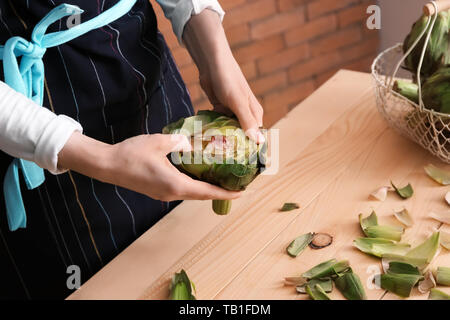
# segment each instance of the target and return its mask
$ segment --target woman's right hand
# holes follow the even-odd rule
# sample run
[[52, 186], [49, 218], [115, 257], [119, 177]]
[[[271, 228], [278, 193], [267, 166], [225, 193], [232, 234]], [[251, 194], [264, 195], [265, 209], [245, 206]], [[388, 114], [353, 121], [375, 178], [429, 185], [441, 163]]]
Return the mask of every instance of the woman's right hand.
[[166, 156], [172, 152], [190, 150], [191, 146], [187, 138], [182, 135], [164, 135], [158, 134], [137, 136], [114, 145], [106, 144], [83, 135], [79, 132], [75, 132], [58, 155], [58, 167], [62, 169], [69, 169], [104, 182], [120, 186], [146, 195], [154, 199], [163, 201], [186, 200], [206, 200], [210, 199], [231, 200], [239, 197], [242, 192], [232, 192], [204, 182], [195, 180], [182, 173], [170, 163]]

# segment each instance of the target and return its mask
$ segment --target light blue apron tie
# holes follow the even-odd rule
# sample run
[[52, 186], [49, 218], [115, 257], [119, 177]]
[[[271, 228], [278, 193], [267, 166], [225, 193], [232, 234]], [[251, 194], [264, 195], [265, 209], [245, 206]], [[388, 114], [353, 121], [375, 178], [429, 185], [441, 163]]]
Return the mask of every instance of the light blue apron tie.
[[[33, 29], [31, 42], [19, 37], [13, 37], [7, 41], [4, 47], [0, 45], [0, 57], [3, 61], [5, 83], [15, 90], [23, 94], [38, 104], [42, 106], [44, 97], [44, 64], [42, 59], [47, 49], [63, 44], [89, 32], [109, 24], [123, 16], [131, 10], [137, 0], [121, 0], [117, 4], [96, 17], [90, 20], [66, 30], [46, 34], [48, 27], [55, 22], [65, 17], [83, 13], [83, 10], [76, 6], [65, 4], [60, 5], [48, 13]], [[3, 184], [8, 224], [11, 231], [26, 227], [26, 213], [21, 193], [19, 177], [19, 169], [21, 170], [28, 190], [38, 187], [45, 181], [44, 170], [34, 163], [20, 159], [14, 159], [7, 170]], [[20, 67], [18, 63], [17, 58], [21, 58]]]

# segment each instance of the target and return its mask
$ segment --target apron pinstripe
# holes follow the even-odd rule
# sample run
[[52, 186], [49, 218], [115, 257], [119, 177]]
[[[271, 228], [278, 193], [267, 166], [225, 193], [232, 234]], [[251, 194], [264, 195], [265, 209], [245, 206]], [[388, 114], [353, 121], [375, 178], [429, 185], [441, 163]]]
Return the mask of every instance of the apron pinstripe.
[[[193, 112], [189, 96], [162, 36], [157, 30], [156, 18], [150, 3], [146, 0], [139, 0], [128, 14], [107, 26], [89, 33], [66, 44], [48, 50], [44, 58], [46, 73], [44, 105], [58, 114], [65, 114], [79, 121], [84, 128], [86, 135], [108, 143], [117, 143], [135, 135], [160, 132], [165, 125]], [[63, 298], [71, 292], [66, 286], [67, 266], [76, 265], [81, 269], [82, 283], [174, 207], [178, 203], [163, 203], [139, 194], [71, 172], [56, 177], [47, 172], [45, 184], [33, 190], [22, 189], [28, 220], [26, 229], [10, 232], [6, 220], [3, 200], [0, 224], [0, 298]], [[0, 0], [0, 44], [16, 34], [28, 40], [35, 24], [52, 9], [62, 3], [74, 4], [85, 10], [81, 21], [86, 21], [112, 7], [118, 0]], [[2, 178], [12, 158], [0, 152], [0, 173]], [[53, 24], [49, 32], [63, 30], [65, 26], [64, 20]]]

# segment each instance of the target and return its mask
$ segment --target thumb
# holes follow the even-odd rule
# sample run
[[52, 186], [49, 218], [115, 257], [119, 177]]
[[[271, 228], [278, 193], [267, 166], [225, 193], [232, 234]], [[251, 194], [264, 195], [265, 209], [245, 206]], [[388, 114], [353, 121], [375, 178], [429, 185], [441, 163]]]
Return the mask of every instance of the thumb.
[[164, 154], [168, 154], [172, 152], [181, 152], [179, 151], [187, 152], [192, 151], [192, 146], [187, 136], [179, 134], [172, 134], [168, 135], [161, 135], [161, 149], [166, 153]]

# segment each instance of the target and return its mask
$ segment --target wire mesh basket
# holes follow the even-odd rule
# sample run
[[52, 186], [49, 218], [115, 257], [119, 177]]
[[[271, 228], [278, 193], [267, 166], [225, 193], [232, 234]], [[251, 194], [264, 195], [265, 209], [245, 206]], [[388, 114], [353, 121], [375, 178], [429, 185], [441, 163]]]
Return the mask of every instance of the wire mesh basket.
[[[418, 144], [445, 162], [450, 164], [450, 115], [441, 113], [424, 108], [393, 91], [390, 79], [396, 73], [395, 69], [403, 55], [402, 44], [398, 44], [381, 53], [374, 61], [372, 68], [372, 75], [374, 79], [375, 85], [376, 104], [379, 111], [391, 127]], [[412, 75], [405, 71], [401, 71], [398, 75], [402, 78], [412, 79]]]

